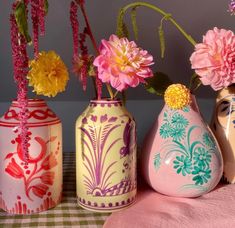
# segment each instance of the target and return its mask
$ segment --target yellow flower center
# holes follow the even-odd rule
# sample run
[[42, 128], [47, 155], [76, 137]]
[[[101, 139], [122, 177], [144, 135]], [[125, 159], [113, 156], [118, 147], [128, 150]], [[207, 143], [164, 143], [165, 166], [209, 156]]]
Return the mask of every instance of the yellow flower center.
[[175, 109], [181, 109], [190, 104], [191, 100], [190, 92], [188, 88], [185, 86], [181, 84], [173, 84], [169, 86], [165, 92], [164, 97], [164, 99], [166, 103], [170, 108]]

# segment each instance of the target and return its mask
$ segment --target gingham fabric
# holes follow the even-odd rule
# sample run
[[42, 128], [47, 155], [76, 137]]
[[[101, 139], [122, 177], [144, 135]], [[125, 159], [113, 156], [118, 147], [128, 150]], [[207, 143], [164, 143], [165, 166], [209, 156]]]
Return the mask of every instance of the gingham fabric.
[[83, 209], [77, 205], [76, 194], [76, 186], [75, 163], [75, 153], [64, 153], [63, 166], [64, 181], [63, 198], [61, 203], [56, 207], [47, 211], [41, 212], [39, 214], [25, 215], [8, 215], [5, 211], [0, 210], [0, 228], [21, 227], [37, 227], [41, 228], [46, 227], [78, 227], [93, 228], [102, 227], [106, 218], [110, 215], [107, 213], [96, 213], [88, 211]]

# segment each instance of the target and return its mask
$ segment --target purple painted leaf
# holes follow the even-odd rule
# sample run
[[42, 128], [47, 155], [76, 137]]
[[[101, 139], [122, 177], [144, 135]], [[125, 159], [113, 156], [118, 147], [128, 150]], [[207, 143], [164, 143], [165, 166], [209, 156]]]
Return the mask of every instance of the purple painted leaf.
[[126, 125], [124, 131], [123, 136], [124, 144], [124, 148], [123, 146], [120, 150], [120, 153], [121, 157], [124, 157], [130, 153], [130, 143], [131, 129], [130, 120]]
[[103, 115], [100, 117], [100, 122], [102, 123], [106, 122], [108, 118], [107, 119], [107, 114]]
[[97, 120], [97, 116], [93, 115], [91, 115], [91, 120], [94, 122], [98, 121]]
[[87, 118], [85, 116], [82, 120], [83, 125], [84, 124], [87, 124]]
[[111, 123], [116, 121], [117, 119], [117, 117], [113, 117], [109, 118], [108, 122], [110, 122]]

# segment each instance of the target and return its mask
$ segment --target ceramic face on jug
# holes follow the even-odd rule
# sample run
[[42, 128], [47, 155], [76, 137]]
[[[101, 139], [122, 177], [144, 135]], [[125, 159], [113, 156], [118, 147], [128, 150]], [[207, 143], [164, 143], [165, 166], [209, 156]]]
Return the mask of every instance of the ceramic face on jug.
[[146, 180], [152, 188], [160, 193], [171, 196], [182, 197], [197, 197], [210, 191], [217, 185], [221, 177], [223, 168], [223, 163], [219, 147], [211, 131], [207, 125], [203, 120], [197, 105], [195, 98], [188, 90], [185, 86], [178, 84], [174, 84], [167, 88], [165, 95], [165, 99], [166, 103], [156, 121], [152, 129], [146, 137], [142, 151], [142, 170]]
[[212, 129], [221, 147], [222, 152], [223, 156], [224, 164], [223, 178], [229, 183], [235, 183], [235, 142], [234, 138], [235, 130], [234, 125], [235, 127], [235, 87], [231, 85], [229, 88], [223, 89], [219, 92], [216, 100], [216, 104], [212, 121]]
[[78, 204], [86, 209], [100, 212], [109, 211], [117, 211], [130, 205], [134, 202], [136, 195], [136, 131], [135, 122], [132, 117], [123, 106], [121, 101], [115, 100], [93, 100], [88, 107], [77, 120], [76, 125], [76, 167], [77, 189]]
[[51, 111], [43, 100], [28, 100], [28, 106], [29, 116], [27, 121], [29, 142], [28, 147], [28, 154], [27, 161], [21, 146], [21, 140], [18, 128], [19, 124], [18, 115], [20, 109], [18, 101], [13, 101], [9, 109], [0, 120], [0, 147], [1, 151], [0, 162], [0, 208], [12, 214], [28, 214], [40, 212], [56, 206], [60, 202], [62, 193], [62, 127], [61, 122], [57, 116]]

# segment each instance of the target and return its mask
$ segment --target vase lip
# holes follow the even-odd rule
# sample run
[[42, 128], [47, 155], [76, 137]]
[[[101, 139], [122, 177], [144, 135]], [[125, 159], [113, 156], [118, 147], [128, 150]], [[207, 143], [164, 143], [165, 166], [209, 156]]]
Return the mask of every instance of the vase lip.
[[[27, 105], [28, 107], [35, 106], [46, 106], [46, 103], [44, 99], [33, 99], [29, 98], [31, 99], [27, 99], [28, 103]], [[20, 106], [18, 101], [16, 100], [18, 99], [14, 99], [12, 102], [12, 106], [18, 107]]]
[[91, 105], [92, 103], [95, 104], [93, 103], [98, 104], [119, 104], [123, 102], [119, 99], [115, 99], [113, 100], [109, 98], [100, 98], [102, 99], [97, 100], [99, 99], [94, 99], [90, 100]]

